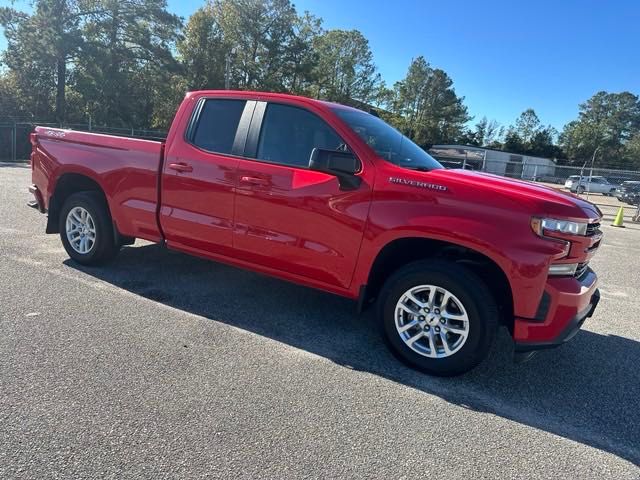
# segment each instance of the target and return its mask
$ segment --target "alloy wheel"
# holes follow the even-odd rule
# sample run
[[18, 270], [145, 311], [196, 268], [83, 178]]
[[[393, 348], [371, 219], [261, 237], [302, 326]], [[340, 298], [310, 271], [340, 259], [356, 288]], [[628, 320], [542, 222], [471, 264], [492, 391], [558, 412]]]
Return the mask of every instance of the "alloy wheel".
[[442, 287], [431, 285], [419, 285], [408, 290], [401, 296], [396, 305], [395, 314], [395, 324], [398, 333], [406, 345], [418, 354], [431, 358], [445, 358], [453, 355], [461, 349], [467, 340], [469, 332], [469, 318], [463, 304], [453, 293]]
[[69, 211], [66, 220], [66, 235], [70, 245], [76, 252], [84, 255], [88, 254], [94, 247], [96, 239], [96, 230], [95, 223], [90, 213], [83, 207], [76, 206]]

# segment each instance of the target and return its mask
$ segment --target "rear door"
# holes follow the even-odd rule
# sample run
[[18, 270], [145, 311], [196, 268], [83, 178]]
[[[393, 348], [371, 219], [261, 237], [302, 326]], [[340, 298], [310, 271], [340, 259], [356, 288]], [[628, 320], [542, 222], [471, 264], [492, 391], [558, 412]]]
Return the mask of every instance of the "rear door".
[[258, 102], [247, 141], [246, 158], [239, 161], [234, 234], [233, 244], [240, 258], [277, 270], [309, 278], [315, 281], [344, 288], [350, 284], [361, 243], [371, 197], [371, 187], [364, 174], [360, 174], [363, 181], [356, 190], [342, 190], [335, 176], [307, 169], [311, 153], [315, 147], [335, 150], [348, 148], [344, 140], [319, 115], [301, 107], [288, 104]]
[[232, 251], [232, 231], [236, 174], [239, 158], [242, 153], [255, 102], [242, 99], [201, 98], [196, 106], [183, 140], [174, 141], [166, 153], [162, 175], [160, 221], [163, 232], [169, 246], [196, 253], [229, 255]]

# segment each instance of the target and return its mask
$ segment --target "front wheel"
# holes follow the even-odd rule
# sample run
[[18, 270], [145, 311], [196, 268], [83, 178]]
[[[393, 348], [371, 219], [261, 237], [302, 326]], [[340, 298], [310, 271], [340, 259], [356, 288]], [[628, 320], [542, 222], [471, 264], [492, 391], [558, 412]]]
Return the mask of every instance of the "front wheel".
[[481, 279], [464, 266], [449, 261], [435, 260], [425, 260], [406, 265], [389, 278], [382, 289], [378, 302], [378, 317], [387, 342], [396, 356], [405, 363], [426, 373], [441, 376], [451, 376], [461, 374], [473, 368], [485, 358], [489, 351], [496, 332], [498, 320], [497, 306], [491, 292]]
[[585, 187], [581, 186], [577, 187], [577, 193], [579, 194], [583, 194], [585, 191]]
[[98, 192], [80, 192], [72, 195], [64, 202], [60, 215], [60, 234], [63, 245], [69, 256], [79, 263], [86, 265], [95, 265], [100, 264], [112, 258], [120, 248], [115, 241], [111, 217], [106, 201]]

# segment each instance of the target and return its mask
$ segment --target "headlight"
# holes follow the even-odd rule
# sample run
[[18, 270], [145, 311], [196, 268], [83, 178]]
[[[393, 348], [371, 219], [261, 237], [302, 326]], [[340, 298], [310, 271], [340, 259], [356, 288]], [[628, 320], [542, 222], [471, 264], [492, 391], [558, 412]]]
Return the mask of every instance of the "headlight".
[[533, 217], [531, 220], [531, 228], [537, 235], [543, 237], [545, 236], [544, 232], [555, 232], [564, 234], [585, 236], [587, 229], [587, 223], [553, 219]]

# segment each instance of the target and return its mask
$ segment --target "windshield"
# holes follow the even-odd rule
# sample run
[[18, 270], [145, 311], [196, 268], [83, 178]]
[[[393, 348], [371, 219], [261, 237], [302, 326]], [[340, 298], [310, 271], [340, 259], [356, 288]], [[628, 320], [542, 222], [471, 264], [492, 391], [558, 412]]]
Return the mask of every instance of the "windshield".
[[333, 108], [334, 112], [372, 148], [378, 156], [392, 163], [405, 168], [425, 171], [443, 168], [441, 164], [408, 138], [379, 118], [361, 111], [342, 108]]

